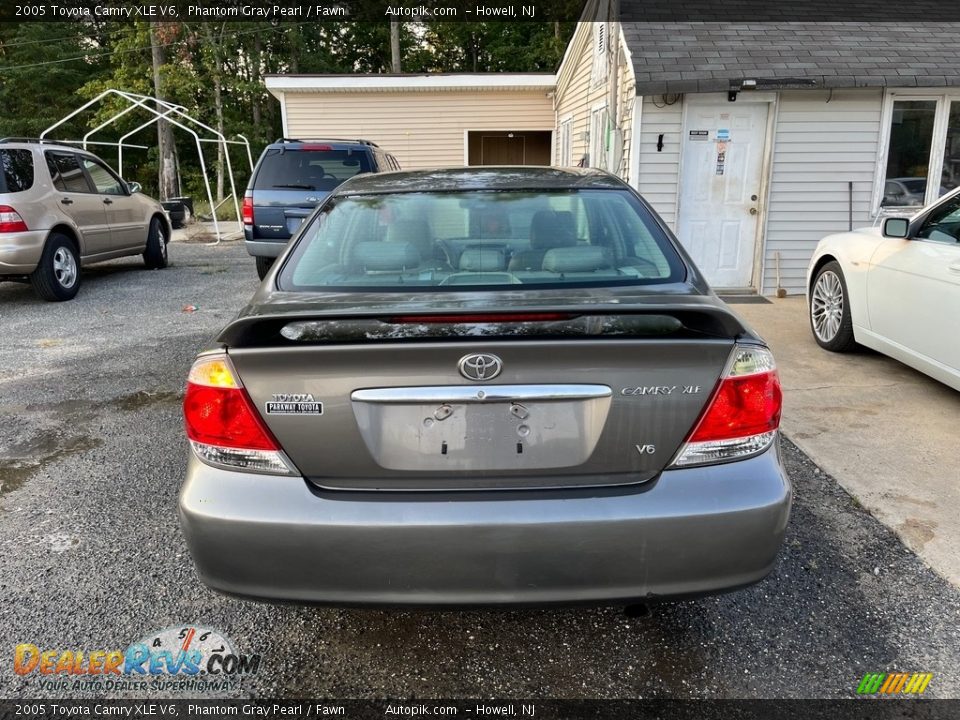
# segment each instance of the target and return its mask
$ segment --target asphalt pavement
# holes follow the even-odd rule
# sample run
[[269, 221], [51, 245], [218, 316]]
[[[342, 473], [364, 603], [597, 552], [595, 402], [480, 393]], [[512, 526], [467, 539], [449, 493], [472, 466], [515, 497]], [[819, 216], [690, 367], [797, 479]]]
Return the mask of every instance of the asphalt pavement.
[[927, 697], [960, 697], [960, 592], [935, 573], [789, 442], [782, 447], [797, 495], [784, 549], [773, 574], [752, 588], [722, 596], [655, 606], [649, 616], [631, 617], [618, 608], [459, 611], [387, 611], [268, 605], [218, 595], [198, 582], [177, 523], [176, 500], [187, 452], [178, 408], [185, 376], [195, 352], [239, 309], [257, 286], [253, 263], [238, 242], [216, 246], [172, 244], [170, 269], [145, 271], [137, 258], [89, 268], [77, 299], [56, 305], [37, 300], [28, 286], [0, 283], [0, 612], [0, 697], [79, 696], [76, 691], [41, 688], [36, 674], [18, 676], [12, 671], [14, 646], [30, 642], [44, 649], [120, 649], [161, 628], [198, 625], [222, 631], [239, 651], [263, 655], [259, 673], [244, 678], [242, 696], [611, 698], [616, 697], [853, 697], [864, 672], [931, 672]]

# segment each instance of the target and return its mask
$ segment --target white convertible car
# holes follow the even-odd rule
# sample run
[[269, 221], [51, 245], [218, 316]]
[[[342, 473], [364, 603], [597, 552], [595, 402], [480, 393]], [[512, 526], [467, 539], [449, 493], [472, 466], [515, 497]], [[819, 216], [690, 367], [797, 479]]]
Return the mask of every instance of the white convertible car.
[[819, 242], [808, 269], [807, 296], [811, 328], [818, 345], [833, 352], [849, 351], [858, 343], [892, 357], [960, 391], [960, 188], [909, 218], [888, 217], [881, 228], [868, 228], [828, 236]]

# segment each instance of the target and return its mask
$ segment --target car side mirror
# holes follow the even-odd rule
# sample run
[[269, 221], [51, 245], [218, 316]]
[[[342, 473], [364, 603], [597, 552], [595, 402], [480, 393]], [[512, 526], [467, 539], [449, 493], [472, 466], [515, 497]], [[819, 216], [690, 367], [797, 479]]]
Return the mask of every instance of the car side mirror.
[[883, 236], [890, 238], [907, 238], [909, 233], [909, 220], [905, 218], [892, 218], [885, 219], [883, 226]]
[[135, 182], [129, 182], [128, 185], [129, 192], [132, 194], [142, 192], [142, 187], [139, 183]]

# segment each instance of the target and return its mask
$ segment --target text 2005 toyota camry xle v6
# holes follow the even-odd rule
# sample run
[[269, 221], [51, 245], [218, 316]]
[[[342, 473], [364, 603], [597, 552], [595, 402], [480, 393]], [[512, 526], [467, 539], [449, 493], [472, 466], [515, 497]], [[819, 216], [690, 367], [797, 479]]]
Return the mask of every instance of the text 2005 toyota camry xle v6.
[[763, 342], [716, 297], [654, 212], [624, 183], [606, 173], [539, 168], [476, 168], [357, 176], [340, 186], [305, 225], [244, 310], [198, 358], [190, 372], [183, 408], [192, 451], [179, 505], [183, 530], [202, 581], [219, 590], [248, 596], [341, 604], [473, 604], [630, 601], [653, 597], [715, 592], [756, 582], [770, 571], [782, 541], [792, 496], [776, 440], [782, 397], [773, 358]]

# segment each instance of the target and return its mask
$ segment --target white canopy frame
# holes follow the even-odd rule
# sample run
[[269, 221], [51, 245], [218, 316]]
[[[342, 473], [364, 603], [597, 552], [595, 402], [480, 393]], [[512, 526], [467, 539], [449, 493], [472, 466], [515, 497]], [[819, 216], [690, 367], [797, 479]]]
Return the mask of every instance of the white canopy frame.
[[[229, 145], [244, 145], [252, 173], [253, 161], [249, 141], [243, 135], [238, 135], [242, 140], [228, 140], [223, 134], [206, 124], [187, 114], [184, 107], [153, 97], [110, 88], [104, 91], [40, 133], [41, 141], [52, 131], [109, 96], [120, 97], [129, 105], [84, 135], [82, 140], [67, 140], [62, 142], [81, 144], [85, 148], [89, 144], [118, 146], [118, 170], [122, 177], [123, 148], [146, 149], [147, 146], [136, 145], [125, 142], [132, 135], [163, 119], [188, 133], [194, 138], [208, 200], [218, 244], [223, 238], [216, 212], [222, 203], [214, 204], [206, 162], [203, 151], [203, 143], [216, 143], [222, 149], [226, 164], [226, 172], [230, 185], [230, 193], [238, 220], [242, 219], [229, 150]], [[149, 112], [153, 117], [122, 137], [118, 143], [93, 142], [90, 138], [130, 112], [138, 109]], [[213, 137], [204, 137], [187, 123], [194, 125]]]

